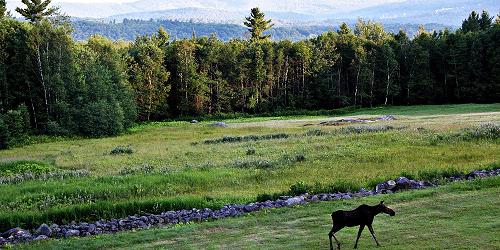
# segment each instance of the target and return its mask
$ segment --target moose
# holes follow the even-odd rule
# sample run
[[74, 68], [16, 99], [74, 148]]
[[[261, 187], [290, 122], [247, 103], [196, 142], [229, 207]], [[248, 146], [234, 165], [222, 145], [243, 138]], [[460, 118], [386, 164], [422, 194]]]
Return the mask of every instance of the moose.
[[331, 216], [333, 223], [333, 227], [329, 233], [330, 249], [333, 250], [332, 237], [334, 238], [337, 244], [337, 248], [340, 249], [340, 243], [335, 236], [335, 233], [345, 227], [349, 227], [360, 226], [354, 248], [357, 248], [358, 241], [365, 226], [367, 226], [378, 247], [380, 245], [376, 238], [372, 225], [375, 216], [381, 213], [385, 213], [391, 215], [389, 216], [394, 216], [395, 214], [394, 210], [386, 206], [382, 200], [380, 203], [374, 206], [371, 206], [364, 204], [355, 209], [350, 211], [346, 211], [340, 210], [333, 212]]

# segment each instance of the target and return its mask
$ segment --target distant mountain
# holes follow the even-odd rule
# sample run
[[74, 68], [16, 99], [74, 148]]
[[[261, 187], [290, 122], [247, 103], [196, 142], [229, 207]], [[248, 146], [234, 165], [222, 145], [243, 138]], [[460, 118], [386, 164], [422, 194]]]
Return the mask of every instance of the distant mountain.
[[[133, 40], [140, 35], [149, 35], [156, 32], [160, 27], [164, 27], [170, 35], [172, 39], [192, 38], [193, 32], [199, 37], [206, 37], [214, 34], [219, 38], [226, 41], [232, 39], [246, 39], [248, 30], [241, 25], [231, 24], [207, 23], [185, 22], [166, 20], [130, 20], [126, 19], [123, 23], [111, 22], [99, 22], [84, 20], [73, 20], [73, 25], [74, 31], [73, 35], [76, 40], [85, 40], [96, 33], [114, 40]], [[272, 40], [279, 40], [286, 39], [295, 41], [315, 37], [325, 32], [338, 29], [338, 25], [305, 25], [303, 26], [282, 26], [271, 29], [268, 33], [272, 35]], [[414, 36], [418, 30], [419, 25], [415, 24], [387, 24], [383, 27], [389, 32], [396, 33], [401, 29], [405, 30], [410, 37]], [[438, 30], [442, 30], [445, 28], [453, 29], [457, 27], [446, 26], [439, 24], [426, 24], [425, 27], [427, 31]], [[352, 28], [355, 23], [353, 22], [349, 24]]]
[[[58, 3], [64, 13], [73, 17], [88, 18], [97, 18], [104, 21], [115, 20], [120, 22], [124, 19], [136, 19], [147, 20], [152, 19], [189, 21], [211, 23], [231, 23], [240, 24], [251, 8], [258, 6], [278, 25], [327, 25], [333, 22], [350, 21], [355, 20], [360, 17], [367, 19], [379, 20], [385, 23], [410, 23], [414, 24], [429, 23], [438, 23], [448, 25], [456, 25], [462, 20], [473, 10], [479, 11], [486, 9], [493, 15], [500, 13], [500, 0], [334, 0], [289, 0], [285, 1], [275, 0], [255, 0], [251, 1], [243, 0], [139, 0], [132, 2], [119, 4], [101, 3], [87, 3], [66, 2]], [[20, 0], [7, 1], [8, 9], [12, 10], [21, 5]]]
[[[245, 17], [248, 16], [248, 11], [233, 11], [208, 8], [183, 8], [179, 9], [166, 10], [150, 12], [139, 12], [110, 16], [102, 20], [109, 21], [116, 20], [120, 22], [125, 19], [148, 20], [152, 19], [155, 20], [169, 20], [206, 23], [228, 23], [241, 25], [245, 21]], [[303, 24], [315, 22], [317, 20], [315, 16], [301, 13], [291, 12], [285, 12], [269, 11], [265, 13], [267, 17], [272, 19], [275, 24], [279, 26], [298, 24]]]
[[439, 23], [449, 25], [458, 25], [474, 10], [479, 11], [488, 10], [493, 17], [500, 12], [500, 0], [408, 0], [403, 2], [393, 3], [389, 3], [344, 13], [340, 15], [335, 15], [334, 18], [350, 18], [357, 17], [379, 21], [386, 23]]
[[[251, 1], [245, 0], [140, 0], [133, 2], [119, 4], [101, 3], [87, 3], [83, 0], [81, 3], [69, 2], [65, 2], [57, 3], [63, 12], [74, 17], [102, 18], [119, 15], [124, 15], [138, 13], [154, 12], [168, 10], [176, 10], [190, 8], [220, 10], [234, 12], [238, 12], [243, 11], [247, 14], [250, 9], [257, 6], [267, 12], [296, 13], [300, 13], [312, 16], [319, 19], [323, 16], [374, 6], [384, 3], [393, 2], [400, 2], [403, 0], [337, 0], [333, 1], [329, 0], [289, 0], [285, 1], [267, 0], [255, 0]], [[21, 5], [21, 0], [9, 0], [7, 4], [8, 9], [12, 10]]]

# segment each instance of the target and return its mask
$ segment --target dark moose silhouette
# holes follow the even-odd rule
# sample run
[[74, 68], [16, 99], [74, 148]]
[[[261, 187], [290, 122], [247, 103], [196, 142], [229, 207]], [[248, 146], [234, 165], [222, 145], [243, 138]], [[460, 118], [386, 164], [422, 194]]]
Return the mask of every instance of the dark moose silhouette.
[[329, 234], [330, 245], [330, 249], [333, 250], [332, 237], [334, 238], [337, 244], [337, 248], [340, 249], [340, 243], [337, 239], [334, 234], [343, 228], [347, 226], [348, 227], [360, 226], [354, 248], [357, 248], [358, 241], [365, 226], [368, 226], [371, 234], [377, 245], [380, 246], [377, 240], [372, 227], [372, 224], [375, 216], [381, 213], [385, 213], [391, 216], [395, 216], [395, 211], [385, 205], [383, 200], [377, 205], [371, 206], [364, 204], [355, 209], [350, 211], [346, 211], [340, 210], [333, 212], [331, 216], [333, 222], [333, 226]]

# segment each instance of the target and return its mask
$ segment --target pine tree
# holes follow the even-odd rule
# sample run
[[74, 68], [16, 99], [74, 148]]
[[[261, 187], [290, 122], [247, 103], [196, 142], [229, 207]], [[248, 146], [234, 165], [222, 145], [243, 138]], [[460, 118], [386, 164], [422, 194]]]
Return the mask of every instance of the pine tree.
[[463, 21], [462, 26], [462, 31], [466, 33], [469, 32], [474, 32], [480, 30], [481, 26], [480, 25], [480, 18], [477, 12], [473, 11], [469, 16], [468, 18]]
[[479, 20], [478, 19], [479, 25], [481, 30], [486, 30], [490, 28], [492, 26], [493, 22], [493, 17], [490, 17], [489, 13], [485, 10], [483, 10], [483, 11]]
[[270, 29], [275, 25], [270, 23], [273, 21], [271, 19], [267, 20], [265, 19], [265, 15], [264, 13], [260, 11], [260, 9], [256, 7], [256, 8], [251, 9], [251, 13], [250, 17], [246, 17], [247, 22], [244, 22], [244, 25], [247, 26], [251, 34], [251, 40], [254, 41], [268, 40], [271, 36], [272, 35], [263, 35], [264, 32]]
[[42, 2], [42, 0], [22, 0], [22, 2], [27, 6], [24, 9], [19, 7], [16, 8], [16, 11], [24, 17], [31, 22], [36, 23], [40, 22], [42, 20], [46, 17], [51, 16], [57, 13], [59, 9], [54, 7], [52, 7], [48, 8], [48, 6], [51, 2], [53, 0], [46, 0]]

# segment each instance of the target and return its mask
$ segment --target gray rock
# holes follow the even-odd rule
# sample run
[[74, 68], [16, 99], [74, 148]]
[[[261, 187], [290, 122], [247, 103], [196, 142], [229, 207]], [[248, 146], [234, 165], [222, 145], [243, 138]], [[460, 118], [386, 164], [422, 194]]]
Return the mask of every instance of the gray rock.
[[375, 191], [378, 193], [382, 192], [382, 191], [387, 189], [387, 186], [385, 182], [384, 183], [380, 183], [376, 185]]
[[7, 243], [7, 240], [2, 237], [0, 237], [0, 246], [1, 246], [6, 243]]
[[197, 124], [200, 122], [196, 120], [193, 120], [189, 123], [193, 124]]
[[300, 198], [296, 197], [292, 198], [290, 198], [286, 200], [286, 206], [293, 206], [301, 204], [302, 200]]
[[213, 123], [212, 126], [215, 127], [219, 127], [226, 128], [229, 126], [224, 122], [215, 122], [217, 123]]
[[396, 118], [392, 115], [387, 115], [380, 117], [376, 120], [385, 121], [389, 121], [396, 120]]
[[17, 235], [19, 231], [23, 231], [22, 230], [21, 228], [12, 228], [5, 232], [1, 235], [2, 237], [7, 238], [14, 235]]
[[87, 230], [88, 232], [92, 234], [93, 232], [94, 234], [97, 228], [96, 229], [96, 225], [92, 224], [89, 224], [89, 226]]
[[80, 235], [80, 231], [72, 229], [67, 231], [66, 230], [65, 236], [66, 238], [71, 237], [78, 236]]
[[392, 190], [396, 187], [397, 183], [393, 180], [390, 180], [386, 182], [387, 186], [387, 189]]
[[313, 195], [308, 199], [312, 202], [316, 202], [319, 201], [319, 197], [317, 195]]
[[252, 203], [250, 204], [249, 204], [245, 206], [244, 205], [244, 210], [247, 212], [251, 212], [255, 211], [259, 209], [259, 207]]
[[52, 235], [52, 229], [46, 224], [42, 224], [37, 230], [37, 234], [42, 235], [49, 237]]
[[33, 240], [37, 241], [50, 239], [49, 238], [49, 237], [45, 235], [40, 235]]
[[399, 190], [403, 190], [410, 189], [411, 187], [411, 181], [406, 177], [398, 177], [395, 182], [396, 182], [396, 188]]

